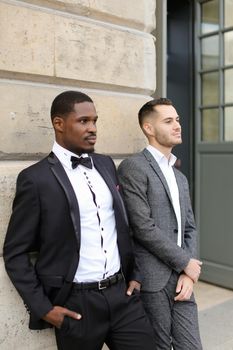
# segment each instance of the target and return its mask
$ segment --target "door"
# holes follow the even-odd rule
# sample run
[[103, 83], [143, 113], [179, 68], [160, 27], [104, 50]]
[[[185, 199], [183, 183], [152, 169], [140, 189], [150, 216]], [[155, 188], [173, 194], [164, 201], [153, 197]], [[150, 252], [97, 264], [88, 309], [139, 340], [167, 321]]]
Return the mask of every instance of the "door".
[[180, 115], [183, 129], [183, 144], [175, 149], [175, 153], [181, 160], [181, 169], [186, 175], [190, 181], [197, 225], [199, 230], [199, 247], [200, 257], [203, 262], [201, 279], [224, 287], [233, 288], [233, 15], [233, 0], [167, 0], [167, 97], [172, 99]]
[[195, 47], [196, 67], [195, 71], [196, 81], [196, 92], [195, 119], [196, 123], [195, 136], [195, 164], [196, 174], [195, 178], [196, 208], [196, 216], [200, 232], [200, 257], [203, 262], [203, 271], [201, 276], [203, 280], [227, 287], [233, 288], [233, 15], [233, 0], [211, 0], [209, 1], [195, 1], [195, 17], [197, 26], [195, 32], [196, 42]]

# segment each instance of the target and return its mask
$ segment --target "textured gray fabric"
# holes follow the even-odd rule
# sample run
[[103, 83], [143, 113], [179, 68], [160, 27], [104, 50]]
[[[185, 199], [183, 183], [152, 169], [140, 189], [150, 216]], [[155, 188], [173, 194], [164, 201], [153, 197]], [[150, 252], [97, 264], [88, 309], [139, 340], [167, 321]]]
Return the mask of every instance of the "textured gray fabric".
[[154, 293], [142, 292], [141, 297], [146, 311], [151, 321], [155, 333], [156, 349], [159, 350], [170, 350], [172, 345], [174, 350], [201, 350], [202, 348], [198, 325], [198, 318], [197, 307], [193, 294], [189, 301], [181, 302], [175, 302], [174, 298], [177, 280], [177, 273], [173, 272], [166, 286], [163, 290]]
[[174, 169], [179, 190], [181, 214], [182, 236], [182, 247], [177, 246], [177, 222], [174, 210], [172, 204], [171, 197], [167, 183], [159, 166], [149, 151], [145, 149], [140, 153], [136, 154], [122, 162], [118, 169], [119, 179], [131, 226], [135, 244], [135, 250], [137, 263], [139, 268], [142, 272], [142, 290], [154, 292], [162, 289], [168, 281], [173, 270], [179, 273], [185, 268], [188, 262], [191, 257], [196, 257], [197, 241], [197, 234], [190, 201], [188, 183], [186, 177], [178, 170]]

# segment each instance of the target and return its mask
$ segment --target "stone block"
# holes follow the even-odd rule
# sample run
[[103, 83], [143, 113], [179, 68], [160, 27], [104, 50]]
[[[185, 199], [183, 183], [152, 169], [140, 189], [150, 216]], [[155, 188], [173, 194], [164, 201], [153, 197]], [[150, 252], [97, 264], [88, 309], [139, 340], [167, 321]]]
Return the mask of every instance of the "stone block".
[[25, 2], [31, 3], [41, 6], [48, 6], [59, 10], [98, 20], [102, 21], [106, 23], [115, 24], [149, 32], [153, 30], [155, 26], [155, 10], [156, 0], [116, 0], [49, 0], [49, 4], [47, 0], [25, 0]]
[[9, 279], [5, 271], [3, 260], [4, 259], [0, 258], [0, 301], [1, 299], [0, 308], [0, 344], [1, 350], [10, 350], [14, 349], [21, 350], [56, 350], [55, 338], [52, 330], [32, 331], [28, 329], [28, 314], [21, 299]]
[[[14, 162], [4, 161], [0, 163], [0, 189], [1, 187], [0, 196], [0, 257], [2, 254], [2, 248], [10, 216], [11, 212], [12, 203], [15, 193], [16, 178], [19, 172], [24, 168], [33, 163], [31, 162]], [[0, 342], [1, 345], [1, 339]]]
[[13, 72], [37, 75], [49, 78], [69, 79], [91, 83], [106, 84], [110, 86], [115, 86], [118, 90], [122, 87], [129, 89], [139, 89], [147, 93], [154, 91], [155, 87], [155, 50], [153, 37], [148, 34], [107, 26], [93, 21], [82, 21], [80, 17], [48, 13], [35, 9], [0, 3], [0, 28], [1, 38], [0, 61], [0, 69], [6, 72]]
[[[34, 155], [38, 153], [49, 153], [53, 144], [54, 134], [50, 119], [50, 106], [55, 96], [69, 88], [65, 87], [61, 88], [23, 84], [0, 83], [0, 94], [2, 98], [1, 109], [1, 121], [4, 126], [4, 133], [2, 133], [0, 141], [0, 157], [13, 157], [13, 155], [24, 157], [30, 155]], [[140, 107], [148, 100], [147, 96], [111, 93], [104, 91], [100, 92], [92, 90], [82, 90], [92, 97], [95, 103], [99, 117], [98, 124], [98, 139], [96, 149], [99, 152], [113, 154], [126, 154], [135, 152], [142, 148], [145, 143], [145, 139], [138, 125], [137, 118], [137, 113]]]
[[52, 76], [54, 72], [54, 25], [53, 16], [47, 13], [33, 10], [28, 8], [11, 5], [4, 3], [0, 3], [0, 40], [1, 44], [0, 49], [0, 69], [7, 71], [35, 74], [42, 74], [48, 76]]
[[0, 143], [0, 153], [9, 154], [26, 154], [47, 153], [51, 148], [54, 133], [50, 119], [50, 106], [53, 99], [61, 90], [31, 85], [0, 83], [0, 94], [2, 98], [1, 102], [1, 121], [4, 126], [4, 132], [1, 136]]
[[155, 26], [155, 0], [148, 0], [144, 1], [140, 0], [121, 0], [116, 1], [114, 0], [55, 0], [54, 2], [62, 4], [65, 9], [76, 13], [96, 19], [121, 25], [125, 25], [131, 27], [145, 31], [151, 31]]
[[153, 37], [149, 34], [145, 35], [136, 34], [129, 31], [124, 31], [114, 28], [110, 28], [90, 23], [78, 21], [74, 18], [57, 17], [55, 19], [55, 26], [56, 30], [55, 35], [55, 73], [57, 77], [73, 79], [80, 81], [85, 81], [113, 86], [117, 86], [118, 90], [122, 87], [138, 90], [139, 89], [149, 93], [155, 89], [155, 50]]

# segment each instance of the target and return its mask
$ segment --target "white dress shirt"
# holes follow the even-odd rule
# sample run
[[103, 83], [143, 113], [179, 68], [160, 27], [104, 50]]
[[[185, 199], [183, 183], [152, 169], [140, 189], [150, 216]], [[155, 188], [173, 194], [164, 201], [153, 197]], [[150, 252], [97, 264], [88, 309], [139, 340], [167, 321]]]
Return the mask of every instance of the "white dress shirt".
[[173, 168], [177, 158], [171, 153], [170, 157], [169, 159], [157, 149], [154, 147], [148, 144], [147, 148], [149, 152], [150, 152], [157, 162], [167, 182], [170, 192], [172, 200], [172, 202], [176, 217], [178, 226], [178, 232], [177, 243], [180, 247], [182, 243], [181, 226], [181, 215], [180, 206], [179, 195], [179, 191], [178, 187]]
[[[80, 213], [81, 235], [80, 257], [79, 264], [74, 278], [74, 282], [90, 282], [102, 280], [110, 276], [119, 271], [120, 267], [120, 258], [117, 243], [117, 235], [115, 217], [113, 207], [113, 200], [111, 192], [103, 179], [99, 173], [94, 167], [91, 169], [79, 164], [77, 168], [72, 169], [72, 164], [70, 160], [71, 156], [77, 157], [77, 155], [65, 149], [55, 142], [53, 147], [53, 151], [63, 166], [74, 190], [78, 202]], [[83, 158], [88, 154], [82, 154]]]

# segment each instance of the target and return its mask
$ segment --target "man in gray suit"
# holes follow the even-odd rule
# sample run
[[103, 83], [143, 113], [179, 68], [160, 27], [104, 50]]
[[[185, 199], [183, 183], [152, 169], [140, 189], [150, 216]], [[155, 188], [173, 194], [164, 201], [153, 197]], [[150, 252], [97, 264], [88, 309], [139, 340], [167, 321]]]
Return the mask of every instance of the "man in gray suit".
[[198, 324], [197, 308], [193, 293], [193, 285], [198, 280], [201, 270], [201, 262], [196, 258], [197, 250], [197, 234], [189, 194], [189, 187], [186, 177], [174, 167], [176, 158], [171, 152], [173, 147], [182, 142], [180, 121], [176, 110], [169, 99], [159, 98], [146, 103], [139, 111], [139, 123], [149, 142], [149, 146], [141, 152], [123, 161], [119, 167], [119, 176], [134, 238], [137, 263], [142, 272], [141, 297], [154, 329], [155, 336], [158, 349], [168, 350], [172, 347], [176, 350], [202, 350]]

